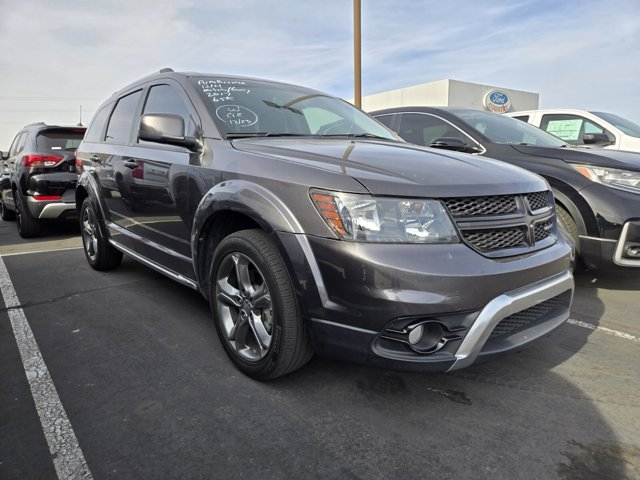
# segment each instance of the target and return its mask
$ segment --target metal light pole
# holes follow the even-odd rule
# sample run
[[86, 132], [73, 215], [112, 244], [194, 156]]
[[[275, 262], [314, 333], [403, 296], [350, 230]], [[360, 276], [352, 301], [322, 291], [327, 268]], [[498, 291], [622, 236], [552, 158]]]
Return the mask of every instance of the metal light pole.
[[356, 107], [361, 108], [362, 104], [361, 83], [361, 0], [354, 0], [354, 103]]

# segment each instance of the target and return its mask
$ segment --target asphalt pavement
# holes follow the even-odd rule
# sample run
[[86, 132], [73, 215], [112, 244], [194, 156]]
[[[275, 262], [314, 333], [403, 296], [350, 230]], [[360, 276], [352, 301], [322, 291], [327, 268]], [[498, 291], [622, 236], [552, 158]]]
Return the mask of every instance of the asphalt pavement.
[[[0, 315], [0, 479], [94, 478], [99, 479], [490, 479], [640, 479], [640, 271], [600, 273], [578, 270], [572, 320], [526, 349], [451, 374], [416, 374], [369, 368], [315, 357], [304, 369], [275, 381], [259, 383], [240, 374], [227, 358], [219, 342], [206, 301], [198, 294], [126, 257], [117, 271], [96, 273], [86, 264], [76, 226], [47, 227], [44, 237], [27, 241], [17, 235], [14, 222], [0, 222], [0, 274], [4, 301]], [[66, 471], [58, 451], [71, 452]]]

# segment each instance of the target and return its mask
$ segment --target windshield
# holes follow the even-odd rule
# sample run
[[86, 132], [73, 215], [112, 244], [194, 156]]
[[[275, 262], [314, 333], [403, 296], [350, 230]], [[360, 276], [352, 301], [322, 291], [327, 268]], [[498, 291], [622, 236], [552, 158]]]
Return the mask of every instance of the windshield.
[[607, 113], [601, 112], [590, 112], [593, 114], [612, 124], [624, 133], [631, 136], [635, 137], [640, 138], [640, 126], [631, 121], [614, 114]]
[[491, 142], [501, 144], [515, 144], [532, 145], [544, 147], [563, 147], [566, 143], [556, 137], [520, 120], [504, 116], [495, 113], [480, 111], [462, 111], [455, 113], [458, 117], [470, 126], [488, 138]]
[[345, 101], [305, 88], [257, 80], [228, 78], [200, 77], [192, 80], [204, 100], [211, 115], [221, 132], [228, 138], [237, 138], [247, 136], [339, 136], [380, 138], [398, 141], [394, 133]]

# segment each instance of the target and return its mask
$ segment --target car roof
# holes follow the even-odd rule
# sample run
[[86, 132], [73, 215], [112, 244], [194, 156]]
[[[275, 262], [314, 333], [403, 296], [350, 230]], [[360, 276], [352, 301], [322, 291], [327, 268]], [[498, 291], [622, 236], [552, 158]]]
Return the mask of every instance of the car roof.
[[[158, 79], [173, 79], [179, 82], [184, 79], [201, 77], [205, 78], [210, 77], [225, 79], [256, 81], [270, 83], [276, 85], [290, 86], [300, 88], [301, 86], [284, 82], [267, 79], [263, 78], [229, 74], [223, 74], [211, 72], [182, 71], [178, 72], [174, 71], [170, 68], [164, 68], [159, 71], [152, 73], [134, 81], [113, 93], [107, 100], [109, 101], [135, 87]], [[321, 93], [324, 95], [328, 94], [306, 87], [301, 87], [313, 92]]]

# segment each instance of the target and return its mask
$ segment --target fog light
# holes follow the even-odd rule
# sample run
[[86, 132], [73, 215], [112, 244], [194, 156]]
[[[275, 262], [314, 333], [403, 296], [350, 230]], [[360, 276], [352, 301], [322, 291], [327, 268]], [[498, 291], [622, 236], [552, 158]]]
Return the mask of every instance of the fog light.
[[421, 339], [424, 331], [423, 324], [419, 324], [414, 328], [410, 331], [408, 338], [410, 344], [412, 345], [416, 345]]
[[415, 326], [409, 331], [408, 339], [410, 346], [416, 353], [427, 354], [436, 352], [442, 348], [447, 343], [448, 339], [445, 338], [446, 334], [443, 329], [443, 326], [438, 322], [428, 321]]
[[640, 246], [631, 246], [626, 249], [626, 253], [625, 254], [627, 257], [640, 258]]

